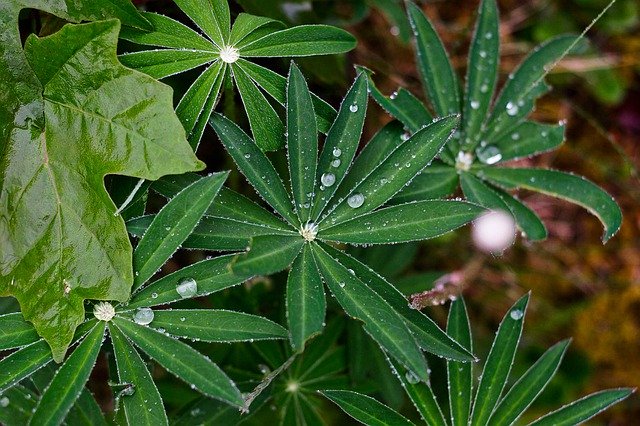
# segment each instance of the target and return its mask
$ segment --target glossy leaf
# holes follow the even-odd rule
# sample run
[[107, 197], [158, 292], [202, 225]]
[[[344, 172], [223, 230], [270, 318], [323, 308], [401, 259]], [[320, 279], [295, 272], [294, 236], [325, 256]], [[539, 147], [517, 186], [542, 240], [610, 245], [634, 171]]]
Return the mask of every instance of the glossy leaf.
[[301, 223], [306, 223], [310, 217], [314, 193], [316, 184], [315, 180], [317, 164], [318, 139], [315, 112], [313, 108], [312, 99], [304, 77], [296, 65], [292, 62], [290, 67], [287, 90], [287, 150], [292, 192], [295, 205]]
[[199, 341], [216, 342], [234, 342], [270, 339], [280, 339], [288, 337], [286, 330], [280, 325], [262, 317], [237, 312], [221, 310], [181, 309], [155, 311], [152, 327], [164, 330], [175, 337], [186, 338]]
[[355, 244], [386, 244], [422, 240], [436, 237], [456, 229], [473, 220], [485, 210], [481, 207], [473, 204], [458, 201], [430, 200], [397, 205], [362, 215], [337, 225], [324, 228], [318, 234], [319, 238]]
[[122, 406], [128, 424], [151, 426], [160, 425], [169, 425], [162, 400], [147, 366], [140, 356], [138, 352], [124, 335], [115, 326], [109, 326], [109, 332], [113, 346], [119, 380], [121, 384], [125, 384], [132, 387], [133, 394], [121, 394], [119, 402]]
[[229, 39], [230, 31], [230, 13], [227, 1], [205, 0], [176, 0], [176, 3], [181, 10], [192, 19], [197, 26], [220, 48], [224, 47]]
[[253, 42], [240, 48], [240, 54], [244, 57], [289, 57], [333, 54], [346, 52], [354, 48], [356, 44], [355, 38], [345, 31], [332, 26], [322, 25], [301, 25], [268, 34]]
[[95, 363], [104, 338], [105, 322], [99, 322], [87, 335], [84, 339], [56, 372], [51, 382], [42, 395], [30, 420], [30, 424], [39, 425], [56, 425], [62, 422], [80, 394], [91, 372]]
[[585, 178], [572, 174], [553, 170], [537, 169], [489, 168], [483, 171], [483, 176], [499, 185], [509, 189], [518, 187], [531, 190], [570, 201], [583, 207], [596, 216], [604, 224], [605, 231], [602, 239], [604, 243], [613, 236], [619, 230], [622, 220], [621, 210], [612, 197], [603, 190]]
[[[154, 50], [130, 53], [119, 56], [120, 63], [128, 67], [133, 68], [150, 76], [156, 79], [160, 79], [184, 72], [215, 61], [219, 57], [214, 52], [180, 49], [162, 49], [160, 50]], [[220, 68], [219, 61], [216, 67]]]
[[18, 313], [11, 313], [0, 316], [0, 350], [12, 349], [36, 342], [40, 339], [33, 326], [33, 325], [24, 320], [22, 314]]
[[231, 29], [230, 42], [231, 45], [241, 47], [246, 45], [258, 39], [271, 32], [283, 29], [286, 27], [283, 23], [266, 17], [256, 16], [246, 13], [240, 13], [237, 17]]
[[150, 31], [127, 27], [122, 28], [120, 34], [120, 38], [136, 43], [177, 49], [188, 48], [189, 50], [210, 51], [214, 50], [211, 42], [197, 32], [185, 25], [167, 16], [155, 13], [146, 12], [142, 12], [142, 16], [153, 25], [153, 29]]
[[193, 388], [206, 395], [238, 406], [242, 406], [242, 397], [232, 381], [228, 378], [220, 368], [206, 357], [187, 345], [150, 328], [136, 324], [124, 318], [114, 317], [113, 322], [123, 334], [129, 338], [132, 342], [169, 371], [192, 386]]
[[524, 121], [518, 125], [510, 132], [499, 138], [495, 139], [494, 145], [498, 148], [501, 155], [501, 162], [530, 157], [531, 156], [556, 149], [562, 144], [564, 137], [565, 125], [549, 125], [528, 121]]
[[[463, 363], [456, 361], [447, 361], [447, 370], [449, 401], [452, 426], [467, 426], [468, 424], [471, 408], [473, 381], [473, 363]], [[471, 352], [473, 351], [472, 339], [469, 320], [464, 300], [460, 298], [452, 302], [449, 311], [447, 326], [447, 334], [458, 342], [463, 347]]]
[[486, 361], [476, 395], [470, 425], [486, 425], [498, 402], [508, 379], [522, 331], [524, 322], [524, 317], [529, 298], [529, 293], [516, 302], [502, 320]]
[[387, 406], [368, 396], [355, 392], [343, 390], [325, 390], [320, 393], [335, 403], [347, 414], [362, 423], [371, 426], [401, 426], [413, 425], [413, 423]]
[[217, 173], [203, 178], [195, 182], [186, 188], [169, 201], [155, 217], [140, 240], [133, 254], [133, 264], [135, 271], [134, 290], [143, 285], [171, 257], [193, 230], [211, 204], [227, 177], [229, 173]]
[[392, 198], [391, 203], [396, 204], [418, 201], [430, 200], [447, 197], [455, 192], [458, 186], [458, 172], [453, 168], [448, 166], [432, 164], [424, 170], [412, 180], [410, 185], [401, 190], [397, 195]]
[[451, 64], [446, 51], [436, 31], [419, 7], [411, 1], [408, 5], [408, 14], [415, 37], [416, 45], [416, 60], [424, 88], [428, 98], [431, 102], [438, 116], [444, 116], [461, 112], [460, 98], [461, 99], [459, 82]]
[[52, 361], [51, 351], [47, 343], [43, 339], [23, 347], [0, 360], [0, 392], [10, 387], [19, 382]]
[[287, 320], [291, 336], [291, 343], [293, 348], [298, 351], [303, 351], [306, 341], [312, 336], [320, 332], [323, 328], [325, 318], [326, 304], [325, 295], [322, 280], [320, 276], [309, 244], [305, 244], [303, 249], [293, 263], [287, 280], [286, 303]]
[[259, 236], [252, 239], [251, 244], [247, 252], [235, 256], [229, 266], [230, 270], [237, 274], [266, 275], [281, 271], [290, 265], [301, 250], [305, 242], [301, 236]]
[[513, 386], [506, 395], [500, 402], [493, 413], [489, 422], [500, 426], [514, 424], [529, 406], [539, 395], [544, 389], [556, 372], [562, 360], [570, 341], [566, 340], [555, 345], [546, 351], [536, 362]]
[[348, 315], [363, 321], [365, 330], [393, 357], [397, 359], [418, 377], [424, 380], [429, 379], [425, 359], [420, 351], [415, 339], [403, 321], [401, 316], [377, 293], [364, 284], [361, 280], [319, 246], [314, 244], [313, 252], [316, 263], [325, 283]]
[[104, 188], [103, 178], [107, 174], [122, 174], [153, 180], [165, 174], [182, 173], [203, 167], [186, 143], [184, 132], [172, 109], [171, 90], [147, 76], [125, 68], [117, 62], [116, 49], [119, 24], [116, 20], [82, 25], [67, 25], [52, 36], [41, 38], [30, 36], [24, 47], [30, 64], [43, 88], [44, 112], [28, 132], [7, 142], [1, 170], [0, 216], [13, 219], [0, 222], [0, 233], [6, 237], [0, 259], [0, 286], [2, 295], [13, 295], [20, 301], [23, 315], [50, 344], [56, 361], [61, 360], [77, 326], [84, 318], [83, 299], [127, 300], [133, 279], [131, 264], [131, 247], [121, 218], [113, 215], [116, 209]]
[[20, 385], [16, 385], [3, 392], [1, 397], [3, 402], [0, 406], [0, 423], [4, 426], [23, 426], [27, 424], [32, 414], [32, 411], [35, 407], [38, 397], [36, 393], [26, 387]]
[[409, 129], [414, 133], [424, 126], [431, 122], [433, 117], [431, 115], [417, 98], [404, 88], [400, 88], [389, 96], [383, 95], [375, 85], [370, 81], [371, 94], [375, 101], [388, 113], [399, 120]]

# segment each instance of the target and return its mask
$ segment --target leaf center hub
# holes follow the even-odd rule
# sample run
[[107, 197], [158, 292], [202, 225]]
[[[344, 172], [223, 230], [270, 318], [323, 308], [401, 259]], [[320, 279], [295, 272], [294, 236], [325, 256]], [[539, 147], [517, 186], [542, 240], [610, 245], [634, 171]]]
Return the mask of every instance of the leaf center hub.
[[94, 306], [93, 313], [96, 319], [107, 322], [111, 320], [115, 315], [115, 311], [114, 306], [107, 302], [100, 302]]
[[317, 235], [318, 231], [318, 225], [312, 222], [307, 222], [300, 230], [299, 232], [302, 237], [307, 241], [309, 242], [314, 241]]
[[219, 54], [222, 61], [229, 64], [234, 63], [240, 58], [240, 54], [238, 49], [232, 46], [225, 46], [225, 47], [221, 49]]

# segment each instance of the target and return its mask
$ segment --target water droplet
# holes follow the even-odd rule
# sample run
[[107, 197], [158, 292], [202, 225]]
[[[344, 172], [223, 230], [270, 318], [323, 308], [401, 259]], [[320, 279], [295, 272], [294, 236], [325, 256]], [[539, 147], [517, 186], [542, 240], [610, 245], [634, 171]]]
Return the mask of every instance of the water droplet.
[[478, 159], [482, 162], [489, 165], [494, 164], [498, 162], [502, 159], [502, 155], [498, 147], [494, 145], [486, 145], [488, 146], [477, 148], [476, 152]]
[[493, 36], [494, 35], [490, 32], [488, 32], [485, 34], [485, 38], [487, 39], [491, 39]]
[[511, 102], [508, 102], [506, 105], [506, 111], [509, 116], [514, 116], [518, 114], [519, 108], [517, 105]]
[[474, 100], [470, 102], [470, 105], [472, 109], [476, 110], [478, 109], [480, 105], [479, 101]]
[[358, 111], [358, 106], [356, 104], [352, 104], [351, 106], [350, 104], [349, 110], [354, 113]]
[[190, 278], [184, 278], [179, 281], [175, 289], [182, 298], [189, 298], [195, 296], [198, 290], [197, 287], [197, 283], [195, 279], [188, 277]]
[[481, 85], [480, 89], [481, 93], [487, 93], [489, 89], [488, 85], [486, 84], [482, 84], [484, 85]]
[[335, 175], [332, 173], [324, 173], [321, 177], [321, 182], [323, 186], [328, 187], [332, 186], [335, 182]]
[[245, 155], [244, 153], [244, 158], [248, 159], [252, 156], [251, 155], [250, 153], [246, 153]]
[[[486, 58], [487, 54], [487, 52], [485, 51], [481, 51], [480, 50], [479, 55], [482, 58]], [[490, 34], [489, 32], [488, 34]]]
[[147, 325], [152, 322], [154, 318], [154, 314], [153, 310], [147, 307], [139, 308], [135, 313], [133, 319], [137, 324], [142, 325]]
[[152, 299], [156, 299], [158, 296], [158, 294], [154, 292], [154, 293], [151, 294]]
[[391, 101], [392, 100], [395, 100], [398, 94], [397, 92], [393, 92], [390, 96]]
[[4, 408], [8, 406], [10, 403], [10, 401], [8, 397], [4, 396], [5, 397], [0, 398], [0, 407]]
[[520, 138], [520, 134], [518, 133], [513, 133], [511, 136], [512, 140], [519, 140]]
[[515, 309], [510, 312], [510, 317], [514, 320], [520, 320], [524, 315], [523, 311], [519, 309]]
[[342, 288], [344, 288], [346, 284], [345, 282], [339, 282], [339, 286]]
[[341, 149], [336, 147], [334, 147], [332, 153], [334, 157], [340, 157], [342, 153]]
[[365, 200], [365, 198], [363, 194], [357, 193], [352, 195], [347, 199], [347, 204], [352, 208], [358, 208], [362, 206]]
[[340, 166], [341, 162], [341, 160], [336, 158], [337, 159], [334, 159], [331, 163], [332, 167], [336, 167], [336, 168]]
[[419, 383], [420, 379], [419, 378], [415, 373], [411, 371], [407, 371], [407, 372], [405, 375], [405, 377], [408, 383], [412, 384], [416, 384]]

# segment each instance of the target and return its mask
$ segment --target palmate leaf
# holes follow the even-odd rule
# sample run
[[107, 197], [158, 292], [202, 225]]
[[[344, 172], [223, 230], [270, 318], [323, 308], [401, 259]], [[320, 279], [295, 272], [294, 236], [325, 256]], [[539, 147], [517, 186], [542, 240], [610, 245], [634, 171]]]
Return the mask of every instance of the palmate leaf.
[[[41, 115], [33, 118], [24, 130], [16, 130], [6, 142], [1, 165], [0, 229], [3, 239], [0, 261], [2, 295], [13, 295], [20, 301], [23, 314], [51, 346], [55, 360], [61, 360], [77, 326], [83, 319], [83, 299], [126, 300], [133, 280], [131, 265], [131, 246], [125, 232], [123, 219], [114, 215], [115, 207], [104, 188], [103, 178], [107, 174], [122, 174], [153, 180], [165, 174], [181, 173], [203, 167], [186, 143], [184, 132], [171, 108], [171, 92], [169, 88], [140, 73], [125, 68], [118, 63], [115, 54], [119, 24], [116, 20], [82, 25], [67, 25], [56, 34], [45, 38], [29, 37], [24, 47], [28, 60], [43, 88], [39, 94]], [[47, 52], [59, 52], [52, 60]]]
[[[231, 76], [239, 91], [250, 123], [255, 142], [263, 150], [275, 150], [283, 145], [283, 124], [264, 93], [284, 106], [286, 89], [285, 78], [249, 62], [246, 58], [267, 57], [285, 57], [325, 55], [350, 51], [355, 45], [355, 39], [343, 30], [325, 25], [308, 25], [286, 28], [281, 22], [242, 13], [231, 27], [229, 8], [226, 0], [178, 0], [176, 5], [205, 33], [201, 35], [175, 20], [150, 13], [143, 14], [155, 27], [152, 32], [129, 29], [121, 34], [122, 38], [138, 44], [160, 47], [164, 49], [129, 53], [121, 56], [123, 63], [159, 78], [165, 77], [206, 65], [206, 70], [193, 84], [179, 103], [177, 112], [188, 134], [188, 138], [193, 148], [198, 145], [206, 123], [218, 100], [225, 74]], [[330, 106], [315, 97], [321, 130], [327, 132], [327, 124], [333, 120], [335, 112]]]
[[[471, 411], [473, 380], [473, 363], [462, 363], [452, 360], [447, 362], [447, 374], [451, 423], [454, 426], [464, 426], [468, 425], [469, 418]], [[450, 307], [447, 323], [447, 334], [470, 352], [473, 350], [472, 340], [469, 320], [463, 298], [453, 301]]]
[[[534, 212], [512, 195], [491, 185], [485, 185], [485, 173], [492, 173], [491, 165], [511, 160], [528, 157], [557, 148], [564, 139], [564, 125], [546, 125], [527, 120], [528, 115], [534, 110], [536, 99], [550, 90], [544, 80], [551, 67], [566, 55], [580, 53], [587, 43], [579, 36], [565, 35], [554, 38], [535, 48], [509, 77], [501, 91], [493, 101], [499, 62], [499, 18], [496, 0], [483, 0], [480, 4], [477, 22], [470, 49], [464, 94], [460, 93], [459, 84], [442, 43], [430, 22], [418, 6], [409, 1], [407, 12], [414, 31], [416, 46], [416, 61], [427, 97], [437, 118], [462, 111], [461, 128], [439, 154], [438, 174], [431, 179], [429, 166], [398, 195], [397, 203], [447, 197], [456, 191], [458, 173], [462, 176], [460, 183], [467, 199], [487, 207], [511, 212], [524, 235], [533, 241], [546, 239], [547, 233], [541, 220]], [[581, 197], [586, 187], [580, 179], [561, 179], [556, 184], [564, 186], [564, 192], [548, 191], [544, 188], [520, 185], [527, 177], [535, 180], [535, 176], [523, 176], [528, 173], [523, 171], [517, 182], [506, 184], [493, 180], [494, 184], [512, 189], [523, 187], [544, 193], [553, 192], [584, 207], [601, 219], [605, 227], [604, 242], [616, 233], [620, 223], [619, 210], [607, 194], [592, 196], [597, 190], [589, 191], [589, 196]], [[402, 89], [387, 98], [377, 88], [372, 87], [372, 97], [393, 116], [402, 122], [410, 131], [415, 132], [428, 123], [426, 116], [420, 113], [414, 99]]]
[[321, 393], [335, 403], [350, 416], [364, 424], [372, 426], [405, 426], [412, 425], [413, 423], [385, 405], [370, 397], [356, 392], [343, 390], [326, 390]]

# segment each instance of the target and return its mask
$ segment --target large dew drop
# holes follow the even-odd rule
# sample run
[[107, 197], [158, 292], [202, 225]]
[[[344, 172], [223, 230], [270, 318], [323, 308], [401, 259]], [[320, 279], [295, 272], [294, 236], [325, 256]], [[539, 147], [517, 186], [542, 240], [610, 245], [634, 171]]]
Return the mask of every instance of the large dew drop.
[[363, 194], [357, 193], [352, 195], [347, 199], [347, 204], [352, 208], [358, 208], [362, 206], [365, 200], [365, 198]]
[[1, 399], [0, 397], [0, 407], [5, 408], [9, 406], [10, 402], [9, 398], [5, 396], [4, 395]]
[[420, 380], [418, 376], [413, 372], [411, 371], [407, 371], [407, 374], [406, 372], [405, 377], [408, 383], [413, 384], [417, 384]]
[[340, 157], [342, 153], [341, 149], [336, 147], [334, 147], [332, 153], [334, 157]]
[[476, 151], [477, 156], [479, 160], [483, 163], [490, 165], [494, 164], [498, 162], [502, 159], [502, 154], [499, 149], [499, 148], [494, 145], [488, 145], [483, 147], [479, 147]]
[[354, 113], [358, 111], [358, 105], [354, 104], [352, 104], [352, 106], [351, 104], [349, 108], [350, 110], [350, 111]]
[[139, 308], [135, 313], [133, 319], [135, 323], [142, 325], [148, 325], [153, 321], [154, 317], [154, 313], [152, 309], [145, 307], [143, 308]]
[[190, 278], [184, 278], [179, 281], [175, 289], [182, 298], [188, 298], [192, 297], [196, 295], [198, 290], [197, 287], [197, 283], [195, 279], [188, 277]]
[[506, 111], [509, 116], [514, 116], [518, 114], [519, 110], [519, 109], [518, 105], [517, 105], [512, 102], [508, 102], [506, 106]]
[[522, 310], [518, 309], [515, 309], [510, 312], [510, 316], [512, 319], [517, 321], [518, 320], [522, 319], [522, 318], [524, 314]]
[[323, 173], [321, 177], [321, 182], [323, 186], [328, 187], [332, 186], [335, 182], [335, 175], [332, 173]]

